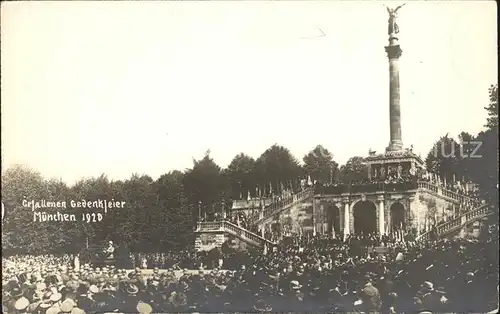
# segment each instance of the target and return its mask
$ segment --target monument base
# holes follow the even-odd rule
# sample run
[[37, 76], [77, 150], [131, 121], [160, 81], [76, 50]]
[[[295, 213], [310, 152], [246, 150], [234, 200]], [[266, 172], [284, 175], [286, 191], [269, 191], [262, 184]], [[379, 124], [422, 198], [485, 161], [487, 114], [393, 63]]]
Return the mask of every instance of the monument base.
[[403, 145], [402, 141], [393, 141], [392, 143], [391, 141], [386, 149], [386, 152], [404, 152]]
[[375, 178], [384, 180], [390, 176], [401, 177], [401, 176], [414, 175], [425, 168], [423, 160], [409, 149], [400, 148], [396, 150], [397, 146], [389, 146], [384, 154], [375, 154], [373, 151], [365, 160], [368, 170], [368, 175], [370, 179]]

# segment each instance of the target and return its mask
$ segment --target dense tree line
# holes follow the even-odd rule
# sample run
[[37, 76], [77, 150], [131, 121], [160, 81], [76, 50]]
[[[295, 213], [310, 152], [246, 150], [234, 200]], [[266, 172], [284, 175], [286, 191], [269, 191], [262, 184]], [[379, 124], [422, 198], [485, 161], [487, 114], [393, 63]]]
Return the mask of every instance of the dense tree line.
[[478, 184], [483, 198], [492, 204], [498, 204], [498, 165], [499, 161], [498, 144], [498, 85], [490, 86], [489, 93], [490, 101], [486, 109], [488, 115], [486, 123], [483, 130], [476, 135], [465, 132], [461, 132], [456, 140], [447, 134], [436, 141], [433, 147], [428, 154], [426, 160], [427, 170], [440, 175], [441, 178], [446, 178], [447, 182], [451, 182], [453, 179], [458, 180], [472, 181]]
[[[202, 159], [193, 161], [193, 167], [184, 171], [172, 171], [154, 180], [149, 176], [134, 174], [127, 180], [110, 180], [104, 174], [96, 178], [84, 178], [70, 186], [61, 180], [45, 179], [40, 173], [21, 165], [6, 170], [2, 176], [2, 200], [5, 204], [7, 213], [2, 223], [2, 245], [4, 252], [22, 251], [27, 252], [40, 252], [78, 250], [100, 243], [105, 240], [127, 243], [132, 250], [143, 251], [160, 251], [181, 249], [194, 244], [194, 236], [193, 232], [198, 215], [230, 208], [234, 199], [263, 196], [278, 193], [285, 189], [295, 189], [300, 183], [297, 178], [305, 177], [308, 171], [314, 179], [330, 181], [331, 165], [337, 166], [330, 155], [319, 155], [315, 158], [309, 158], [302, 167], [286, 148], [274, 144], [256, 160], [242, 153], [236, 156], [227, 168], [223, 169], [215, 163], [208, 153]], [[37, 209], [36, 211], [71, 213], [76, 214], [77, 222], [34, 222], [31, 206], [26, 206], [26, 202], [39, 200], [56, 201], [66, 201], [67, 209]], [[84, 208], [70, 208], [70, 200], [99, 200], [126, 201], [125, 207], [108, 210], [101, 220], [89, 223], [78, 221], [82, 214], [91, 211]]]
[[[306, 178], [326, 184], [349, 183], [366, 179], [367, 173], [362, 157], [352, 157], [342, 167], [334, 161], [332, 153], [319, 144], [303, 157], [302, 164], [285, 147], [275, 144], [255, 159], [243, 153], [236, 155], [227, 168], [222, 168], [215, 163], [208, 152], [199, 160], [194, 160], [192, 168], [182, 171], [171, 171], [154, 180], [148, 175], [132, 175], [129, 179], [114, 181], [103, 175], [96, 178], [85, 178], [70, 186], [60, 180], [46, 179], [39, 173], [22, 165], [5, 170], [2, 175], [2, 199], [6, 208], [6, 215], [2, 222], [2, 247], [4, 252], [48, 252], [76, 250], [107, 240], [127, 243], [133, 251], [162, 251], [183, 249], [194, 244], [194, 227], [199, 213], [212, 212], [230, 208], [232, 200], [279, 193], [285, 189], [296, 189], [300, 184], [299, 178]], [[478, 183], [486, 198], [494, 204], [498, 202], [497, 188], [498, 174], [498, 90], [495, 86], [490, 89], [490, 104], [486, 107], [488, 118], [484, 131], [474, 136], [464, 132], [459, 135], [459, 143], [447, 135], [438, 140], [435, 147], [440, 147], [442, 142], [445, 151], [454, 145], [457, 153], [453, 155], [435, 153], [436, 149], [430, 151], [426, 159], [427, 169], [451, 180], [454, 174], [458, 180], [463, 177]], [[77, 222], [45, 223], [33, 222], [33, 211], [23, 205], [23, 201], [39, 200], [64, 201], [83, 199], [90, 200], [99, 199], [125, 201], [126, 207], [109, 210], [101, 221], [93, 223]], [[475, 148], [476, 142], [482, 143], [474, 153], [482, 158], [467, 158]], [[67, 210], [78, 215], [87, 211], [79, 208]]]

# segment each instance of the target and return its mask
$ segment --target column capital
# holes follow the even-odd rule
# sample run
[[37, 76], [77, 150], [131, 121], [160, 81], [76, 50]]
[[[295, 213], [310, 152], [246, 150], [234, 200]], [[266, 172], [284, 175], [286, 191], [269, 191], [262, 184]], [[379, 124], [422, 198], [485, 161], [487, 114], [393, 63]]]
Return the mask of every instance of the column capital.
[[377, 198], [378, 201], [384, 201], [385, 199], [386, 198], [382, 195], [379, 195]]
[[385, 50], [389, 59], [399, 59], [402, 54], [402, 50], [399, 45], [390, 45], [385, 47]]

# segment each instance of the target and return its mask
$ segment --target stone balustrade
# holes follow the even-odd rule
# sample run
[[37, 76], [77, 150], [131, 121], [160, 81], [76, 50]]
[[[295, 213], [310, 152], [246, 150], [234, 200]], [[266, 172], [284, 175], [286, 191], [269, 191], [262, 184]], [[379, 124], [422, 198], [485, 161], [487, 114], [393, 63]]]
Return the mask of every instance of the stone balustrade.
[[424, 181], [420, 181], [419, 183], [418, 181], [418, 188], [434, 192], [435, 193], [452, 199], [461, 203], [463, 203], [467, 201], [473, 201], [473, 199], [467, 196], [457, 192], [445, 189], [442, 187], [438, 185], [428, 182]]
[[371, 183], [357, 184], [346, 184], [330, 186], [315, 186], [315, 194], [330, 194], [334, 195], [364, 193], [372, 193], [384, 191], [391, 192], [402, 192], [417, 189], [416, 182], [407, 181], [403, 182], [388, 183], [382, 182]]
[[446, 189], [441, 186], [425, 181], [407, 181], [403, 182], [387, 183], [383, 182], [360, 184], [351, 184], [353, 185], [346, 184], [331, 186], [315, 186], [315, 194], [330, 194], [334, 195], [349, 194], [364, 193], [387, 192], [401, 192], [418, 189], [426, 190], [451, 199], [464, 204], [467, 201], [473, 201], [473, 199], [460, 193]]
[[264, 238], [252, 232], [234, 224], [228, 221], [217, 221], [215, 222], [198, 222], [196, 232], [218, 232], [216, 231], [226, 232], [243, 240], [247, 242], [251, 242], [256, 245], [262, 247], [267, 244], [268, 245], [276, 245], [275, 243]]
[[[457, 230], [464, 227], [464, 226], [489, 215], [492, 214], [492, 210], [486, 205], [482, 205], [477, 208], [469, 211], [449, 221], [443, 223], [437, 226], [437, 236], [440, 237], [449, 233]], [[419, 241], [425, 241], [430, 239], [432, 232], [433, 231], [429, 231], [419, 236], [416, 240]]]

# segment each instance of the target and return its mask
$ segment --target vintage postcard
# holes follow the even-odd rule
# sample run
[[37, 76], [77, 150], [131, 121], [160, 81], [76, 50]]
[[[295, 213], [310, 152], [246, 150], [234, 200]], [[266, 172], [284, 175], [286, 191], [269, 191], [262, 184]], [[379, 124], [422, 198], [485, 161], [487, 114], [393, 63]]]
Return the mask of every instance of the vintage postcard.
[[498, 312], [498, 100], [497, 3], [490, 1], [131, 1], [18, 1], [1, 3], [2, 235], [2, 313], [238, 313], [283, 312], [342, 313], [494, 313]]

